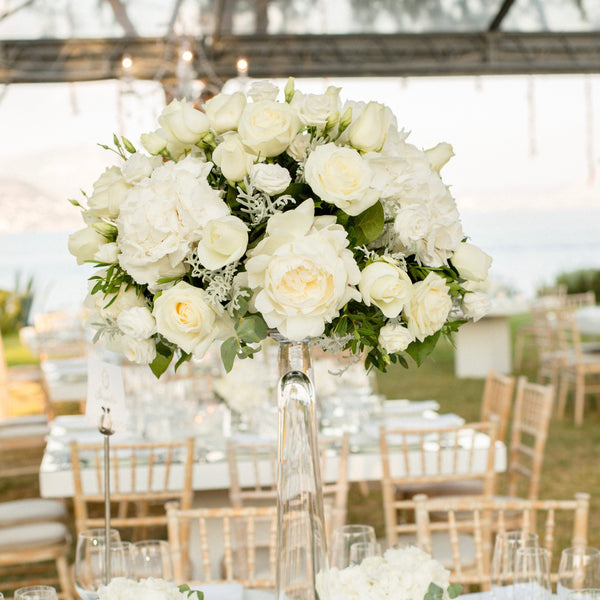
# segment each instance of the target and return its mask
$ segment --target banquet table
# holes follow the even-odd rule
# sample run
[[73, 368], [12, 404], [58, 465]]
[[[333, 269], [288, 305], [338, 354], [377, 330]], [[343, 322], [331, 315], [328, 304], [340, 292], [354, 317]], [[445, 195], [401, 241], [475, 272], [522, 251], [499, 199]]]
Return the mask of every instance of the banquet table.
[[[351, 434], [351, 450], [348, 463], [349, 481], [381, 481], [382, 475], [378, 438], [379, 425], [384, 422], [391, 427], [417, 428], [458, 426], [464, 423], [464, 419], [452, 413], [440, 414], [435, 409], [439, 405], [434, 401], [411, 402], [407, 400], [389, 402], [391, 409], [369, 419], [359, 431]], [[82, 442], [101, 443], [103, 438], [95, 426], [90, 424], [80, 415], [63, 415], [52, 421], [39, 476], [41, 496], [46, 497], [72, 497], [74, 493], [69, 451], [69, 444], [73, 439]], [[200, 436], [196, 438], [196, 458], [193, 469], [193, 490], [224, 490], [230, 487], [229, 471], [225, 453], [225, 438], [213, 439], [210, 445], [205, 445], [205, 438]], [[486, 469], [489, 439], [481, 433], [481, 437], [476, 440], [473, 455], [475, 468]], [[498, 473], [506, 469], [506, 445], [497, 441], [495, 456], [496, 460], [495, 466]], [[111, 445], [150, 440], [138, 439], [133, 432], [117, 432], [111, 438]], [[324, 481], [336, 480], [338, 466], [336, 457], [332, 456], [326, 463], [326, 472], [322, 474]], [[252, 470], [240, 468], [240, 482], [242, 486], [252, 485]], [[183, 476], [183, 464], [172, 465], [174, 486]], [[83, 469], [84, 485], [86, 477], [92, 481], [95, 472], [91, 469]], [[464, 447], [464, 463], [469, 460], [471, 449]], [[253, 437], [245, 432], [243, 442], [247, 443]], [[415, 447], [415, 462], [419, 462], [420, 451]], [[266, 441], [257, 436], [254, 441], [261, 444]], [[442, 448], [441, 452], [452, 454], [452, 450]], [[143, 474], [144, 465], [138, 465], [139, 473]], [[450, 465], [454, 457], [449, 456]], [[430, 451], [438, 453], [433, 447]]]
[[576, 310], [576, 319], [579, 330], [582, 335], [593, 336], [600, 336], [600, 306], [587, 306]]

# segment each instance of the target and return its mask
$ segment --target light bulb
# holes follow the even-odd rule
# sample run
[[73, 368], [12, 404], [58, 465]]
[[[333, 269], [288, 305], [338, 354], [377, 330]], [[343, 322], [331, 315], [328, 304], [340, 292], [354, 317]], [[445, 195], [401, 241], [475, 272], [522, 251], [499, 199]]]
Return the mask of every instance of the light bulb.
[[244, 58], [239, 58], [236, 65], [239, 74], [247, 73], [248, 69], [248, 61]]

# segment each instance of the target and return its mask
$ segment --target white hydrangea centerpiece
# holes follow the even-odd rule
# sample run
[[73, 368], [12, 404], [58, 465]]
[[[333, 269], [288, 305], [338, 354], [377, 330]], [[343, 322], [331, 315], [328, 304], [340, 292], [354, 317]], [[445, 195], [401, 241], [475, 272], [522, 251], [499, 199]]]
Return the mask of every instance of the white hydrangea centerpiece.
[[138, 581], [122, 577], [113, 578], [107, 585], [100, 586], [98, 593], [99, 600], [139, 600], [143, 598], [145, 600], [204, 600], [204, 595], [201, 591], [193, 590], [187, 585], [177, 586], [160, 578], [146, 578]]
[[455, 202], [439, 171], [454, 153], [447, 142], [425, 151], [409, 143], [391, 110], [382, 103], [342, 100], [342, 90], [331, 85], [323, 94], [304, 94], [291, 78], [283, 91], [271, 82], [256, 82], [247, 93], [219, 94], [200, 107], [174, 99], [159, 116], [157, 130], [142, 135], [142, 151], [126, 138], [113, 137], [120, 164], [110, 166], [99, 177], [85, 202], [70, 200], [81, 209], [85, 226], [69, 237], [69, 249], [79, 263], [90, 262], [96, 266], [87, 302], [98, 340], [136, 362], [149, 364], [158, 377], [172, 364], [202, 356], [214, 342], [220, 343], [223, 362], [229, 372], [236, 358], [252, 357], [271, 329], [294, 341], [310, 338], [323, 349], [364, 356], [365, 368], [375, 367], [383, 371], [393, 362], [408, 366], [407, 356], [420, 365], [442, 335], [451, 335], [464, 321], [481, 318], [488, 308], [482, 290], [492, 258], [466, 239]]

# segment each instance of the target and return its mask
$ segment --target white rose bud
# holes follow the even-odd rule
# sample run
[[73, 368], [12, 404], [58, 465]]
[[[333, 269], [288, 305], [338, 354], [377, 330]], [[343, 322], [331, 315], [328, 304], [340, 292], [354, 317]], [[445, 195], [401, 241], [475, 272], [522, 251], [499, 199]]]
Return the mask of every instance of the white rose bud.
[[209, 132], [210, 124], [206, 115], [197, 109], [190, 103], [174, 99], [163, 110], [161, 114], [158, 118], [158, 122], [170, 138], [178, 142], [185, 144], [195, 144], [200, 141], [205, 134]]
[[250, 180], [253, 187], [270, 195], [274, 195], [283, 193], [291, 183], [291, 176], [287, 169], [281, 166], [276, 164], [259, 163], [252, 166], [250, 176]]
[[373, 304], [379, 308], [387, 318], [396, 318], [412, 296], [413, 288], [411, 280], [406, 272], [389, 262], [380, 261], [369, 264], [361, 273], [361, 279], [358, 286], [366, 306]]
[[361, 113], [357, 120], [350, 125], [349, 132], [349, 140], [351, 145], [355, 148], [363, 152], [376, 151], [380, 150], [384, 143], [390, 126], [390, 117], [389, 110], [385, 105], [375, 102], [369, 102]]
[[115, 218], [119, 215], [120, 207], [126, 196], [130, 186], [125, 180], [120, 169], [116, 165], [106, 169], [103, 173], [93, 185], [93, 193], [88, 202], [88, 212], [93, 216], [102, 217]]
[[166, 137], [162, 135], [160, 130], [153, 132], [149, 133], [145, 133], [141, 135], [141, 140], [142, 144], [147, 151], [152, 155], [157, 155], [161, 153], [167, 146], [168, 141]]
[[[128, 360], [137, 364], [150, 364], [156, 358], [156, 347], [154, 341], [151, 339], [138, 339], [125, 335], [120, 338], [120, 350]], [[144, 598], [148, 598], [147, 594]]]
[[413, 335], [406, 326], [396, 324], [387, 324], [381, 328], [378, 340], [383, 349], [390, 354], [398, 353], [404, 351], [415, 339]]
[[425, 153], [430, 163], [432, 169], [439, 174], [441, 169], [450, 159], [454, 154], [452, 146], [445, 142], [443, 142], [438, 144], [434, 147], [425, 151]]
[[483, 281], [487, 278], [489, 269], [492, 263], [492, 258], [477, 246], [466, 242], [460, 242], [457, 247], [451, 258], [452, 263], [462, 278], [474, 281]]
[[138, 183], [144, 179], [150, 177], [154, 169], [158, 167], [162, 164], [162, 157], [149, 157], [141, 153], [137, 152], [129, 157], [123, 166], [122, 171], [123, 177], [127, 183], [132, 184]]
[[223, 140], [215, 149], [212, 157], [215, 164], [220, 167], [223, 174], [229, 181], [235, 182], [243, 180], [249, 173], [255, 158], [246, 152], [239, 135], [233, 133], [225, 135]]
[[145, 307], [132, 307], [121, 312], [117, 317], [117, 324], [120, 330], [127, 336], [140, 340], [149, 338], [156, 333], [156, 323], [149, 308]]
[[204, 228], [202, 238], [197, 247], [197, 255], [202, 265], [209, 270], [215, 270], [240, 259], [246, 250], [248, 242], [248, 232], [247, 227], [241, 219], [232, 215], [228, 215], [208, 222]]
[[248, 96], [255, 102], [259, 102], [264, 100], [269, 101], [275, 101], [279, 93], [279, 88], [271, 82], [267, 81], [257, 81], [253, 82], [248, 92]]
[[487, 314], [491, 307], [491, 302], [489, 297], [485, 292], [479, 291], [466, 292], [462, 301], [462, 309], [465, 317], [474, 321], [477, 321]]
[[301, 162], [305, 159], [310, 142], [310, 135], [306, 133], [301, 133], [295, 136], [287, 150], [287, 153], [298, 162]]
[[119, 248], [115, 241], [109, 243], [105, 243], [100, 246], [98, 250], [93, 257], [94, 261], [101, 263], [110, 264], [114, 264], [118, 262]]
[[106, 238], [93, 227], [86, 227], [69, 235], [68, 242], [68, 249], [71, 254], [76, 257], [77, 263], [81, 265], [85, 262], [93, 261], [100, 247], [106, 243]]
[[217, 134], [221, 134], [228, 131], [232, 131], [236, 130], [242, 113], [246, 105], [246, 96], [241, 92], [236, 92], [233, 94], [218, 94], [205, 103], [205, 111], [211, 125]]

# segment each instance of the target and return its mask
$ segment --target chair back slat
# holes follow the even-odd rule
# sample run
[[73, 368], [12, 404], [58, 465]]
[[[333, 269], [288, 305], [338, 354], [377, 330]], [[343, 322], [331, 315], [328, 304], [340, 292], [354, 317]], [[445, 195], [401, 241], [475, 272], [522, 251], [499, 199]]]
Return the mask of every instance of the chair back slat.
[[498, 431], [497, 436], [499, 440], [504, 441], [506, 437], [506, 433], [508, 425], [515, 386], [515, 377], [503, 375], [495, 372], [492, 368], [488, 373], [485, 380], [480, 417], [480, 421], [484, 422], [497, 420], [498, 426]]

